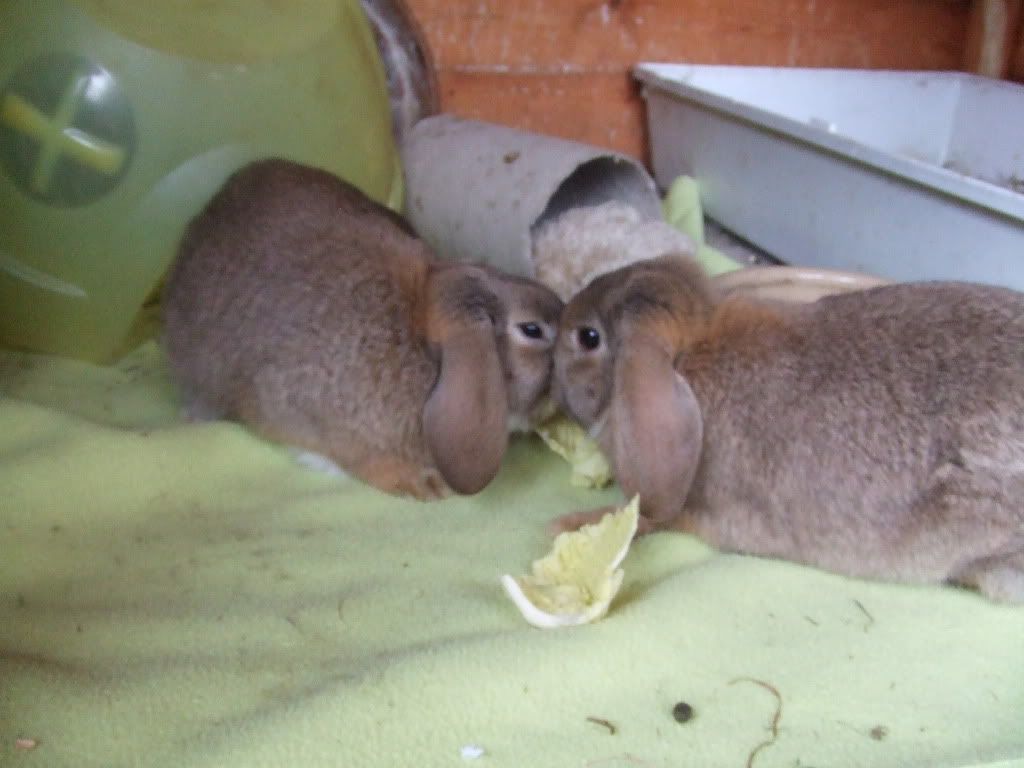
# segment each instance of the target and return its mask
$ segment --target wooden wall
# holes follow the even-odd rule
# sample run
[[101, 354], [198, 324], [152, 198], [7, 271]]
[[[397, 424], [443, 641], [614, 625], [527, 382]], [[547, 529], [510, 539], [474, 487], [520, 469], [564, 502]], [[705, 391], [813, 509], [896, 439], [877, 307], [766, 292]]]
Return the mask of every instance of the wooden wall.
[[987, 76], [1010, 79], [1024, 82], [1024, 28], [1021, 23], [1024, 9], [1022, 0], [972, 0], [964, 58], [964, 69]]
[[642, 59], [699, 63], [942, 70], [963, 67], [972, 3], [961, 0], [405, 0], [424, 31], [438, 70], [443, 109], [457, 114], [593, 143], [647, 159], [642, 106], [638, 90], [629, 76], [629, 66]]

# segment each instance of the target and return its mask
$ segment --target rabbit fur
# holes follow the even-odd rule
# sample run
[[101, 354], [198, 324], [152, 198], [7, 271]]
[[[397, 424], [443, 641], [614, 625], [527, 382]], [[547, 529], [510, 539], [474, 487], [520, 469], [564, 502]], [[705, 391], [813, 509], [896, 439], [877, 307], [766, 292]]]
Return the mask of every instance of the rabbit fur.
[[[663, 257], [629, 266], [597, 278], [565, 306], [556, 347], [553, 392], [561, 407], [591, 431], [605, 451], [627, 496], [639, 492], [645, 530], [668, 528], [694, 533], [720, 549], [787, 559], [854, 576], [917, 583], [951, 582], [971, 586], [997, 601], [1024, 602], [1024, 294], [1003, 288], [959, 283], [898, 284], [823, 298], [811, 304], [777, 304], [736, 296], [719, 299], [696, 263]], [[572, 529], [595, 515], [586, 513], [563, 517], [558, 527]]]
[[532, 258], [538, 280], [552, 289], [565, 302], [597, 276], [637, 261], [668, 255], [694, 256], [698, 247], [691, 238], [664, 221], [645, 217], [635, 208], [627, 203], [613, 200], [597, 205], [572, 208], [537, 227], [533, 240]]
[[399, 216], [330, 173], [280, 159], [253, 162], [235, 173], [187, 228], [164, 291], [165, 342], [172, 370], [185, 392], [193, 415], [239, 420], [263, 436], [329, 458], [343, 470], [387, 492], [425, 499], [479, 491], [495, 476], [505, 450], [510, 421], [527, 421], [547, 396], [553, 344], [561, 302], [551, 291], [532, 281], [506, 275], [488, 267], [440, 261]]

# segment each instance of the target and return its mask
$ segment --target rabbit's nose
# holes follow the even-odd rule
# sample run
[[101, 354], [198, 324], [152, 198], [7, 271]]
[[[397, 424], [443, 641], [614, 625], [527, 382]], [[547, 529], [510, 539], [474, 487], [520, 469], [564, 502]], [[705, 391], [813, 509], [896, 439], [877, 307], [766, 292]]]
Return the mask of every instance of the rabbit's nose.
[[558, 376], [553, 372], [550, 377], [549, 392], [549, 399], [560, 408], [564, 410], [566, 406], [563, 388]]
[[583, 426], [588, 427], [593, 423], [594, 417], [592, 405], [593, 399], [587, 397], [586, 387], [570, 386], [559, 387], [556, 392], [554, 388], [552, 394], [562, 411], [572, 419]]

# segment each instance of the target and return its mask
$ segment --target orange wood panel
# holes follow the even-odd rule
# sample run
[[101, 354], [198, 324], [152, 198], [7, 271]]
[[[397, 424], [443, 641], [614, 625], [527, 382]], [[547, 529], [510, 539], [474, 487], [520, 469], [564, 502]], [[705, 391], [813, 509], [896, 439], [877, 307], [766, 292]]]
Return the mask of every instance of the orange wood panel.
[[628, 75], [630, 66], [642, 59], [702, 63], [916, 69], [958, 69], [963, 59], [970, 3], [963, 0], [527, 0], [407, 0], [431, 47], [440, 78], [443, 108], [461, 115], [582, 140], [645, 157], [642, 102]]
[[1020, 25], [1022, 0], [973, 0], [968, 25], [963, 68], [968, 71], [995, 78], [1007, 78], [1010, 72]]
[[[1008, 77], [1019, 82], [1024, 82], [1024, 18], [1020, 18], [1018, 24], [1017, 40], [1015, 44], [1015, 49], [1010, 61]], [[1021, 15], [1024, 16], [1024, 11]]]
[[445, 110], [466, 117], [494, 122], [615, 149], [637, 157], [643, 157], [646, 150], [643, 112], [639, 103], [639, 88], [625, 72], [538, 75], [522, 74], [476, 74], [454, 71], [442, 76], [442, 102]]

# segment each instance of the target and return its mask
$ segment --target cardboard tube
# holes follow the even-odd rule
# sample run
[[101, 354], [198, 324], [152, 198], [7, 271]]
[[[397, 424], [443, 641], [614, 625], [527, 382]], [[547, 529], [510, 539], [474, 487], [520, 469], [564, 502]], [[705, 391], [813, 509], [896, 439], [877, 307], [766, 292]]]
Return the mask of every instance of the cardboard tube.
[[409, 133], [402, 148], [407, 187], [406, 214], [419, 234], [442, 256], [460, 261], [484, 262], [514, 274], [533, 277], [532, 234], [537, 226], [571, 208], [597, 205], [614, 199], [631, 205], [646, 217], [662, 219], [661, 204], [654, 181], [640, 164], [624, 155], [583, 144], [440, 114], [420, 121]]

